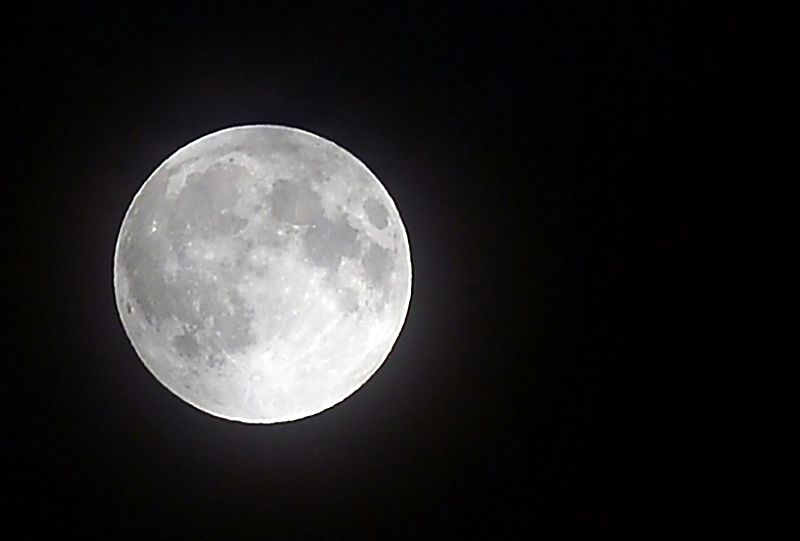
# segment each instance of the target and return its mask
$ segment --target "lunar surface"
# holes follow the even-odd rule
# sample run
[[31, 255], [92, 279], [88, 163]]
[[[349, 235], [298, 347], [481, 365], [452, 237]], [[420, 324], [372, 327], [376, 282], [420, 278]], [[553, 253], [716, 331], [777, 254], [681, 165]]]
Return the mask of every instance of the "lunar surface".
[[411, 263], [407, 235], [396, 206], [377, 178], [358, 159], [336, 144], [302, 130], [269, 124], [228, 128], [203, 137], [176, 151], [151, 174], [134, 198], [124, 218], [117, 241], [114, 262], [114, 282], [117, 307], [127, 335], [144, 364], [163, 385], [194, 407], [219, 417], [251, 423], [268, 423], [295, 420], [323, 411], [350, 396], [381, 366], [394, 344], [405, 319], [411, 295]]

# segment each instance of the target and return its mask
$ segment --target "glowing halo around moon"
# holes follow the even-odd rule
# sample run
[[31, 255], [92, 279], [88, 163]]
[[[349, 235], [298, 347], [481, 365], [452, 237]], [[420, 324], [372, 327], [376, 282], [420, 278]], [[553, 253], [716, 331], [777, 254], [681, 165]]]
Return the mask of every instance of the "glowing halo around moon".
[[406, 317], [411, 295], [411, 261], [407, 234], [395, 204], [375, 175], [353, 155], [326, 139], [299, 129], [273, 125], [251, 125], [224, 129], [195, 140], [168, 157], [143, 184], [127, 210], [118, 236], [114, 258], [114, 286], [117, 308], [126, 333], [146, 368], [167, 388], [190, 405], [217, 417], [249, 423], [271, 423], [297, 420], [328, 409], [357, 391], [384, 362], [398, 337]]

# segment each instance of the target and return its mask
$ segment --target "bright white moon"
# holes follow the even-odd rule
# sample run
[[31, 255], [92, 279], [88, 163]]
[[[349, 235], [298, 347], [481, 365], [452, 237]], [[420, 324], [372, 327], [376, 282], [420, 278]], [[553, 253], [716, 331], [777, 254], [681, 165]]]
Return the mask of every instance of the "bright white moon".
[[274, 125], [253, 125], [222, 130], [203, 137], [176, 151], [151, 174], [134, 198], [124, 218], [116, 244], [114, 274], [116, 304], [127, 335], [144, 364], [161, 383], [186, 402], [212, 415], [250, 423], [268, 423], [295, 420], [323, 411], [350, 396], [380, 367], [392, 348], [405, 319], [411, 295], [411, 263], [407, 235], [395, 204], [377, 178], [354, 156], [332, 142], [302, 130]]

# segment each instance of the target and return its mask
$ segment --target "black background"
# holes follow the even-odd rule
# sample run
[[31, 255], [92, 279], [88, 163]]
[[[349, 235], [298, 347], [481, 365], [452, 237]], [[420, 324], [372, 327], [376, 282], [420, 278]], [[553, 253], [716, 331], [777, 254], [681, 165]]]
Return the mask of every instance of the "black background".
[[[6, 152], [12, 163], [3, 191], [12, 208], [2, 242], [15, 272], [3, 311], [12, 318], [2, 417], [4, 471], [2, 513], [35, 533], [78, 533], [88, 538], [163, 536], [216, 539], [521, 538], [541, 531], [659, 530], [665, 523], [644, 518], [662, 506], [670, 462], [651, 455], [649, 396], [659, 388], [661, 343], [641, 352], [649, 304], [667, 302], [675, 286], [666, 283], [649, 293], [651, 257], [665, 232], [682, 228], [679, 220], [664, 226], [652, 217], [669, 214], [671, 182], [702, 172], [683, 168], [699, 150], [698, 125], [683, 122], [696, 111], [697, 74], [711, 68], [703, 40], [687, 45], [686, 37], [705, 25], [677, 9], [645, 8], [630, 4], [500, 6], [356, 7], [293, 3], [202, 6], [171, 3], [148, 10], [110, 1], [101, 7], [39, 4], [9, 18], [5, 37]], [[251, 427], [201, 414], [161, 387], [137, 359], [115, 312], [111, 270], [115, 236], [131, 198], [156, 165], [188, 141], [226, 126], [251, 123], [289, 124], [317, 133], [349, 149], [380, 177], [401, 211], [409, 236], [414, 270], [413, 295], [407, 322], [390, 358], [368, 384], [339, 406], [299, 423]]]

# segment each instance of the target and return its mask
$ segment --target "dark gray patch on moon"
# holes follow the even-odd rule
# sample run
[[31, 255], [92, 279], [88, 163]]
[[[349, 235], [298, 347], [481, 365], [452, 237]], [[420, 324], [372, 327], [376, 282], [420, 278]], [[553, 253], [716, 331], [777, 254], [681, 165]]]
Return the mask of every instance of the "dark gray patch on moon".
[[184, 358], [195, 358], [200, 352], [200, 346], [195, 337], [195, 333], [185, 326], [184, 328], [184, 332], [175, 336], [172, 340], [173, 345], [177, 353]]
[[[297, 139], [293, 133], [255, 133], [242, 136], [242, 140], [248, 151], [252, 153], [262, 161], [267, 163], [276, 155], [286, 155], [290, 156], [295, 155], [303, 148], [304, 141]], [[236, 133], [232, 136], [236, 137]]]
[[370, 197], [365, 201], [364, 206], [368, 219], [376, 228], [381, 229], [385, 228], [388, 224], [388, 212], [385, 207], [378, 202], [376, 198]]
[[233, 235], [240, 232], [248, 222], [230, 211], [238, 200], [241, 192], [229, 179], [240, 178], [244, 173], [243, 168], [227, 164], [215, 164], [202, 173], [193, 173], [188, 176], [185, 184], [174, 204], [173, 211], [169, 219], [169, 228], [173, 234], [180, 236], [193, 235], [197, 233], [207, 236]]
[[358, 250], [357, 238], [359, 233], [347, 223], [343, 218], [333, 221], [323, 217], [318, 217], [311, 224], [304, 236], [304, 244], [306, 252], [313, 263], [318, 266], [326, 268], [332, 271], [336, 271], [343, 257], [351, 257], [356, 255]]
[[[125, 242], [122, 260], [122, 267], [128, 280], [129, 296], [128, 307], [132, 301], [137, 304], [145, 320], [157, 330], [161, 328], [161, 322], [172, 318], [185, 325], [185, 331], [172, 339], [176, 351], [189, 359], [198, 352], [207, 350], [211, 353], [243, 351], [254, 341], [254, 334], [251, 326], [254, 310], [234, 288], [221, 290], [205, 272], [192, 270], [184, 261], [176, 277], [169, 279], [162, 263], [172, 249], [162, 236], [143, 236]], [[199, 344], [197, 337], [202, 331], [212, 338], [207, 343]], [[220, 276], [233, 276], [234, 270], [227, 271], [217, 264]], [[213, 323], [208, 323], [209, 316], [213, 316]], [[134, 311], [131, 306], [127, 313]]]
[[292, 182], [280, 179], [273, 187], [271, 197], [272, 211], [275, 217], [282, 221], [297, 225], [309, 224], [322, 213], [322, 206], [319, 195], [305, 182]]
[[389, 285], [389, 279], [391, 275], [392, 263], [389, 252], [384, 248], [376, 244], [371, 244], [364, 255], [363, 264], [367, 279], [377, 288], [381, 290], [387, 290]]
[[163, 261], [170, 249], [169, 245], [163, 238], [142, 235], [134, 239], [130, 237], [126, 238], [123, 244], [122, 257], [122, 264], [128, 280], [130, 298], [138, 304], [146, 320], [152, 324], [172, 314], [174, 308], [169, 298], [169, 286], [166, 281], [162, 268]]
[[340, 292], [338, 298], [339, 305], [344, 312], [352, 313], [357, 311], [359, 307], [358, 293], [353, 288], [343, 288]]

